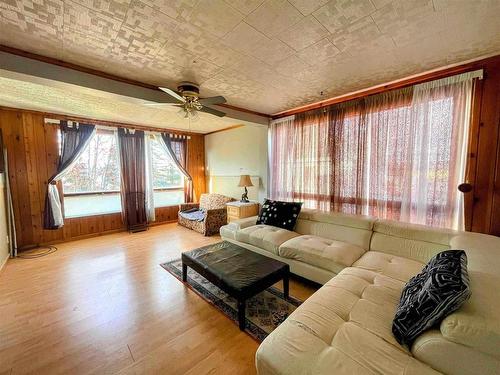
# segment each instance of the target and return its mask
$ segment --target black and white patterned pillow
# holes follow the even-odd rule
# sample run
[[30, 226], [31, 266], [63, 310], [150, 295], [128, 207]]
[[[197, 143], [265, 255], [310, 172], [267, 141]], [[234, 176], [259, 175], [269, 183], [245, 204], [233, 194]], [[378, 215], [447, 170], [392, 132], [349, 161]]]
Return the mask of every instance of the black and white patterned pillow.
[[257, 224], [264, 224], [278, 227], [292, 231], [294, 228], [303, 202], [285, 202], [266, 199], [261, 209], [257, 220]]
[[419, 274], [410, 279], [403, 289], [399, 304], [393, 322], [392, 331], [397, 341], [401, 344], [410, 346], [417, 337], [426, 330], [440, 323], [443, 319], [461, 306], [471, 295], [469, 278], [467, 270], [467, 256], [463, 250], [446, 250], [433, 257]]

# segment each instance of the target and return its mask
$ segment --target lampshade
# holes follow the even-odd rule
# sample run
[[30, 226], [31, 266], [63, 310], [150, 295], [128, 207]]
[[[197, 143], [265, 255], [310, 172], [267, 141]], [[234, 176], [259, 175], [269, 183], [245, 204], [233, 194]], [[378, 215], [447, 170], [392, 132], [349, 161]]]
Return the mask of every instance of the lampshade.
[[242, 175], [240, 176], [240, 180], [238, 186], [239, 187], [248, 187], [253, 186], [253, 185], [251, 181], [250, 175]]

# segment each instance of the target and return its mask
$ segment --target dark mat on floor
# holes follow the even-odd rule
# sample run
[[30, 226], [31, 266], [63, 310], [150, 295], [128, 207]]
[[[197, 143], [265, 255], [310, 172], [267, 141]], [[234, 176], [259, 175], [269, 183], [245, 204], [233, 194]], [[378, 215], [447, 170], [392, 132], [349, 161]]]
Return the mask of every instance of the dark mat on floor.
[[[302, 302], [298, 299], [291, 297], [285, 300], [282, 292], [272, 286], [247, 301], [246, 314], [246, 326], [245, 331], [251, 336], [260, 342], [293, 312]], [[233, 321], [237, 326], [237, 303], [235, 299], [231, 297], [190, 268], [188, 268], [187, 286], [194, 291], [204, 299], [216, 307]], [[182, 264], [181, 259], [171, 261], [161, 264], [162, 267], [182, 282]]]

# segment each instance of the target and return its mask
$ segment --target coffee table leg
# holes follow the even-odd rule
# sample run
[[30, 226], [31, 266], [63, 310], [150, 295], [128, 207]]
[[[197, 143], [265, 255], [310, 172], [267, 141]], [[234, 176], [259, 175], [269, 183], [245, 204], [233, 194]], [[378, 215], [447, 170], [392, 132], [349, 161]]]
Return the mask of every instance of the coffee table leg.
[[239, 329], [243, 331], [244, 331], [245, 327], [245, 317], [246, 301], [244, 300], [238, 300], [238, 315]]
[[283, 289], [284, 297], [286, 300], [289, 296], [289, 276], [288, 274], [283, 277]]
[[187, 265], [183, 263], [182, 264], [182, 281], [185, 282], [187, 281]]

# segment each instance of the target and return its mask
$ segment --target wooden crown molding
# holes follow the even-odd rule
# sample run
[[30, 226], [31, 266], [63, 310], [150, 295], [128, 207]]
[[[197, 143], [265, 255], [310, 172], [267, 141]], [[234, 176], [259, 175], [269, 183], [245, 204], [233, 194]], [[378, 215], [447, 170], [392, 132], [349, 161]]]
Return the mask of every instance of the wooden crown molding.
[[340, 103], [396, 89], [407, 87], [413, 85], [447, 77], [483, 68], [488, 64], [500, 61], [500, 55], [486, 58], [447, 68], [437, 70], [403, 79], [393, 82], [362, 90], [349, 94], [339, 96], [314, 103], [298, 107], [271, 115], [272, 120], [277, 119], [320, 108], [334, 104]]

